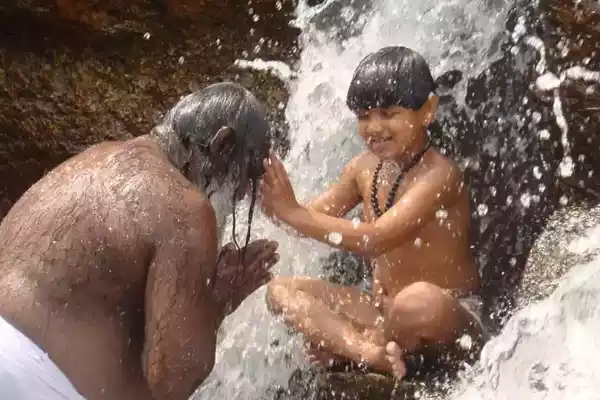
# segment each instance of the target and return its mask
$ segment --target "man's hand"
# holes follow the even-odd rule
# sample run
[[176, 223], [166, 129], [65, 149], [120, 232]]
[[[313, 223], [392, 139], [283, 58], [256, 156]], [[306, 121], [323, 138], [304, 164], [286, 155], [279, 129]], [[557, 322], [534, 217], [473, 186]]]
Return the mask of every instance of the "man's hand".
[[[213, 293], [219, 304], [223, 307], [224, 315], [230, 314], [252, 293], [271, 279], [270, 269], [278, 262], [279, 256], [276, 252], [278, 246], [277, 242], [262, 239], [251, 243], [244, 249], [237, 250], [233, 243], [229, 243], [221, 249], [216, 269], [216, 275], [213, 287]], [[242, 263], [242, 253], [244, 258]]]
[[295, 197], [294, 190], [292, 186], [287, 173], [281, 161], [272, 153], [264, 162], [265, 173], [261, 184], [262, 206], [264, 214], [268, 216], [274, 216], [279, 218], [284, 214], [296, 208], [300, 207]]

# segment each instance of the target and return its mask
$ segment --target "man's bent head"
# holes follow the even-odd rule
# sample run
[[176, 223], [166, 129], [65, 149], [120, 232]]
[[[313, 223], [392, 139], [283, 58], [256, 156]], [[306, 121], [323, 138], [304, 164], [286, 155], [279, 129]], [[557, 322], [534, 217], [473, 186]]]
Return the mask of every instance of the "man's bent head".
[[167, 112], [160, 124], [153, 129], [152, 136], [157, 138], [173, 163], [180, 168], [186, 177], [200, 186], [210, 198], [215, 193], [229, 194], [234, 202], [244, 197], [250, 187], [255, 191], [258, 181], [263, 175], [262, 161], [268, 152], [271, 141], [271, 130], [262, 106], [252, 93], [238, 84], [226, 82], [212, 85], [184, 97]]

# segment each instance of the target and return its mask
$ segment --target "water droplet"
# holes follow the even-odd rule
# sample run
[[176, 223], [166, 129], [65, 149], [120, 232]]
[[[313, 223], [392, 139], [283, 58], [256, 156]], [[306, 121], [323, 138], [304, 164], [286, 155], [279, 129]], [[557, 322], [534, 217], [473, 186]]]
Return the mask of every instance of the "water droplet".
[[559, 170], [559, 175], [562, 177], [568, 177], [572, 176], [574, 169], [574, 164], [572, 158], [568, 156], [565, 156], [561, 161], [558, 168]]
[[564, 196], [561, 196], [559, 200], [560, 204], [564, 206], [568, 204], [569, 200], [567, 197], [568, 196], [562, 195]]
[[275, 5], [275, 6], [277, 10], [281, 10], [282, 8], [282, 2], [279, 0], [278, 0]]
[[513, 201], [513, 197], [514, 196], [510, 195], [506, 197], [506, 205], [511, 205]]
[[178, 60], [178, 62], [181, 66], [185, 61], [185, 60], [183, 56], [180, 56]]
[[535, 178], [538, 179], [540, 179], [542, 176], [541, 170], [540, 170], [539, 166], [535, 166], [533, 169], [533, 173]]
[[463, 334], [458, 340], [458, 344], [460, 348], [467, 351], [471, 349], [473, 344], [473, 340], [471, 336], [467, 334]]
[[416, 248], [420, 248], [422, 245], [422, 239], [418, 237], [417, 237], [414, 242], [414, 247]]
[[353, 228], [357, 229], [360, 225], [361, 224], [361, 220], [357, 217], [354, 217], [352, 220], [352, 224]]
[[436, 218], [442, 220], [447, 218], [448, 214], [447, 210], [441, 209], [436, 212]]
[[517, 261], [515, 257], [512, 257], [509, 262], [510, 262], [511, 267], [512, 266], [515, 266], [517, 262]]
[[479, 216], [483, 216], [487, 215], [488, 211], [488, 206], [485, 204], [479, 204], [477, 208], [477, 212]]
[[146, 40], [150, 39], [151, 35], [149, 32], [146, 32], [143, 36], [144, 39]]
[[254, 22], [258, 22], [260, 19], [259, 15], [255, 14], [254, 14], [252, 18], [252, 19]]
[[538, 132], [538, 135], [541, 140], [546, 140], [550, 139], [550, 134], [548, 130], [545, 129]]
[[531, 195], [527, 192], [528, 193], [523, 193], [520, 197], [520, 202], [523, 206], [523, 207], [527, 208], [530, 206], [531, 202]]

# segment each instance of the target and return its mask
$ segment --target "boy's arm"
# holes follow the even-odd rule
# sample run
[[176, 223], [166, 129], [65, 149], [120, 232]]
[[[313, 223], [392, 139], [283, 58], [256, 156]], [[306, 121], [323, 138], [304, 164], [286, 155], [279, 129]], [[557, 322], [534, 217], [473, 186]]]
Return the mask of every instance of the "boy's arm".
[[343, 217], [355, 207], [362, 200], [357, 185], [357, 164], [361, 156], [358, 156], [347, 165], [342, 172], [338, 181], [330, 185], [328, 190], [314, 198], [307, 207], [311, 211], [335, 217]]
[[[337, 247], [369, 257], [374, 257], [386, 252], [407, 240], [414, 231], [428, 223], [435, 215], [437, 211], [453, 203], [459, 191], [459, 172], [454, 164], [445, 160], [437, 160], [435, 165], [408, 188], [399, 201], [389, 210], [373, 223], [362, 223], [357, 225], [350, 221], [333, 217], [301, 207], [288, 196], [281, 196], [285, 200], [278, 203], [278, 218], [298, 231], [302, 234]], [[275, 158], [268, 167], [265, 177], [270, 190], [284, 190], [286, 177], [282, 164]]]

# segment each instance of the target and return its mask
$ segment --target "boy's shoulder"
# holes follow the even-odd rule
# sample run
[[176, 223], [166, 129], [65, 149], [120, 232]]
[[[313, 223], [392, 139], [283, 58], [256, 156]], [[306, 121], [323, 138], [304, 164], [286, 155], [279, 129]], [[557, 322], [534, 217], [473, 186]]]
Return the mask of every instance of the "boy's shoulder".
[[359, 154], [349, 161], [345, 168], [344, 167], [343, 175], [348, 178], [352, 178], [356, 179], [360, 174], [373, 169], [377, 165], [378, 161], [377, 157], [369, 151], [364, 151]]
[[356, 156], [347, 164], [347, 168], [360, 172], [373, 167], [376, 166], [379, 160], [374, 154], [369, 151], [365, 150]]
[[457, 177], [461, 176], [461, 171], [456, 161], [449, 157], [441, 153], [439, 150], [435, 149], [433, 153], [432, 162], [432, 167], [435, 168], [442, 169], [454, 173]]

